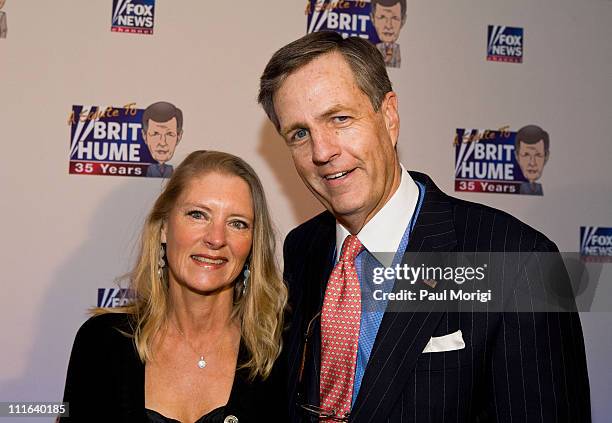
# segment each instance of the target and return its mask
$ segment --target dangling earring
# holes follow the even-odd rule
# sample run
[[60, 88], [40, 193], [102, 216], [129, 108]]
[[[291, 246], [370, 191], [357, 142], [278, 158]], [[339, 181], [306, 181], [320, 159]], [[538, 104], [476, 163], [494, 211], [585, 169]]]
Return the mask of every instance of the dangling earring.
[[242, 291], [242, 295], [244, 296], [246, 292], [247, 289], [250, 276], [250, 271], [248, 262], [247, 264], [246, 262], [245, 267], [243, 273]]
[[159, 255], [157, 265], [157, 270], [158, 276], [161, 281], [163, 281], [163, 270], [165, 266], [166, 268], [165, 253], [165, 243], [161, 243], [159, 251]]

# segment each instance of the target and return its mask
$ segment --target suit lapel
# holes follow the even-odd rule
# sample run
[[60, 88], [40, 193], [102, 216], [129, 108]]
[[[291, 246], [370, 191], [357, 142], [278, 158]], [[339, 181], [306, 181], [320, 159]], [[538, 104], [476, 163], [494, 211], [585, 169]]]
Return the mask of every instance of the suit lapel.
[[[355, 404], [351, 413], [351, 422], [375, 422], [386, 421], [388, 414], [397, 400], [415, 367], [416, 362], [439, 323], [444, 313], [434, 310], [435, 302], [422, 303], [418, 312], [386, 312], [379, 328], [377, 335]], [[422, 206], [412, 233], [403, 262], [407, 262], [409, 253], [451, 251], [456, 245], [452, 207], [447, 196], [440, 191], [426, 175], [410, 172], [413, 179], [425, 185], [425, 194]]]

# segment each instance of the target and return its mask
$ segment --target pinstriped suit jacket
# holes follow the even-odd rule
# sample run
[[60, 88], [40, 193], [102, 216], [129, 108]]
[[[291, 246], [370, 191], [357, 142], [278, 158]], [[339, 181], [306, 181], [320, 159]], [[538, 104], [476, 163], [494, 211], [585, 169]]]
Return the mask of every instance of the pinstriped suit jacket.
[[[590, 394], [581, 326], [577, 313], [452, 313], [432, 311], [416, 313], [385, 313], [350, 418], [354, 422], [590, 422]], [[327, 280], [332, 268], [335, 239], [335, 219], [330, 213], [324, 212], [290, 232], [284, 243], [284, 276], [290, 290], [290, 309], [283, 353], [278, 362], [278, 369], [286, 375], [290, 422], [311, 422], [296, 405], [298, 389], [309, 404], [319, 405], [320, 324], [315, 325], [304, 369], [303, 389], [297, 382], [307, 323], [321, 308]], [[542, 234], [505, 213], [485, 206], [456, 199], [442, 193], [426, 175], [410, 172], [411, 176], [426, 186], [424, 201], [410, 240], [407, 252], [432, 251], [474, 251], [557, 252], [556, 246]], [[455, 351], [422, 354], [423, 349], [432, 336], [442, 336], [458, 330], [462, 331], [467, 348]]]

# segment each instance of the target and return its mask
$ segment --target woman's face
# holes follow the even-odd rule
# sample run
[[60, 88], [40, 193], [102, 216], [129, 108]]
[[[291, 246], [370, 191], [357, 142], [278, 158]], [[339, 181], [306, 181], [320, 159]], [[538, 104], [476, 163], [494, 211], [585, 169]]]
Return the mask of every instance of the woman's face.
[[169, 269], [170, 284], [176, 283], [199, 293], [214, 293], [233, 286], [233, 282], [240, 273], [250, 252], [252, 244], [254, 215], [252, 200], [248, 184], [241, 177], [215, 172], [211, 172], [193, 178], [187, 185], [171, 211], [169, 216], [162, 229], [162, 241], [167, 243], [166, 253]]

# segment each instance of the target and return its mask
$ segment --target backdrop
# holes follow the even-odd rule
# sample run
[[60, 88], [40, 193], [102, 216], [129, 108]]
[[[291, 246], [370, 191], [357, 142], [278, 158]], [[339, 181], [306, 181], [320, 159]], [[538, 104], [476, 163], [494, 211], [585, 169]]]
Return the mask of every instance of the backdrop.
[[[328, 8], [301, 0], [239, 1], [235, 2], [126, 0], [55, 1], [7, 0], [0, 16], [0, 129], [5, 157], [0, 164], [2, 293], [0, 297], [2, 352], [0, 363], [0, 401], [59, 401], [62, 397], [66, 368], [75, 332], [87, 317], [88, 307], [113, 304], [115, 280], [131, 268], [143, 218], [163, 185], [164, 178], [143, 177], [155, 162], [139, 132], [142, 110], [156, 101], [169, 101], [184, 112], [183, 135], [169, 164], [175, 165], [195, 149], [218, 149], [240, 155], [255, 167], [266, 189], [280, 241], [291, 228], [322, 210], [295, 173], [288, 151], [256, 102], [259, 76], [274, 50], [312, 30], [334, 29], [349, 35], [366, 37], [384, 49], [384, 37], [376, 31], [386, 18], [370, 18], [370, 1], [333, 2]], [[610, 182], [612, 97], [612, 2], [608, 0], [427, 1], [408, 0], [404, 26], [396, 26], [389, 44], [389, 73], [399, 98], [402, 127], [398, 150], [406, 168], [427, 172], [446, 193], [506, 210], [546, 234], [564, 251], [579, 251], [605, 261], [610, 253], [604, 242], [612, 233], [612, 186]], [[612, 317], [604, 302], [597, 312], [582, 313], [595, 422], [609, 421], [610, 406], [612, 338], [609, 334]], [[515, 133], [526, 125], [537, 125], [550, 135], [550, 150], [544, 169], [533, 185], [544, 195], [519, 194], [520, 183], [528, 181], [513, 153]], [[610, 295], [610, 264], [603, 264], [596, 300]], [[490, 144], [489, 155], [472, 146]]]

